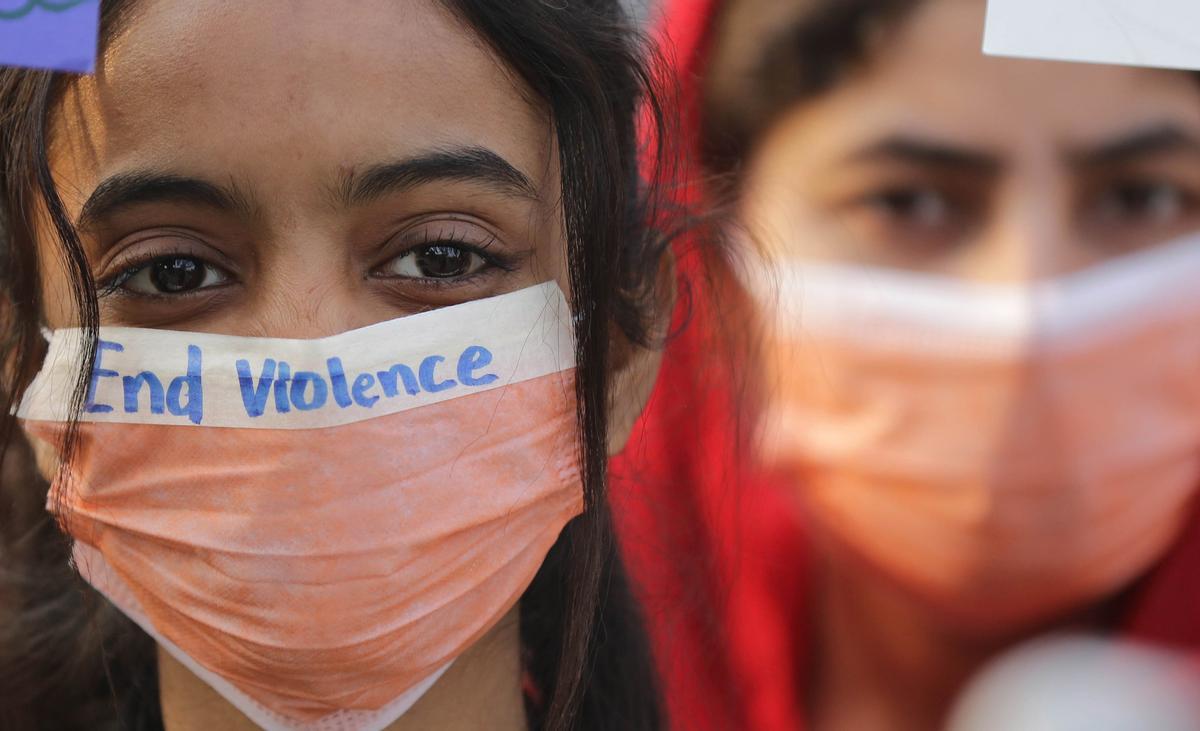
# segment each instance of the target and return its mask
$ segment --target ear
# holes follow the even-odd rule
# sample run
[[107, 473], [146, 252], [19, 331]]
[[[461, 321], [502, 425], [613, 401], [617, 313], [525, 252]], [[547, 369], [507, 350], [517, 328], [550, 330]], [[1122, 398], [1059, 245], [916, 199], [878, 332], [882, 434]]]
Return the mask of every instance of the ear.
[[608, 455], [612, 457], [620, 453], [626, 445], [636, 422], [646, 407], [656, 384], [663, 356], [663, 343], [671, 322], [675, 299], [675, 272], [672, 259], [668, 254], [658, 278], [656, 311], [648, 333], [649, 346], [642, 346], [631, 342], [619, 333], [614, 338], [613, 372], [610, 377], [608, 405]]

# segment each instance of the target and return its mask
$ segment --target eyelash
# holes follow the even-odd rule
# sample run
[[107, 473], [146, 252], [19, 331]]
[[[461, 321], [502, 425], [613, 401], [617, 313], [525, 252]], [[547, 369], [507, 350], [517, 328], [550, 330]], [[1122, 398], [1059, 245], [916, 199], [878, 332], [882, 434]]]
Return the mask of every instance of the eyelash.
[[449, 245], [479, 256], [489, 265], [500, 269], [506, 272], [516, 271], [517, 264], [512, 258], [489, 250], [499, 239], [494, 235], [489, 233], [486, 240], [478, 244], [469, 243], [466, 236], [459, 233], [435, 233], [428, 228], [424, 233], [421, 242], [409, 245], [395, 256], [388, 258], [384, 263], [407, 255], [422, 248], [438, 245]]
[[[97, 298], [116, 296], [177, 300], [196, 292], [170, 295], [158, 295], [128, 292], [122, 286], [156, 260], [183, 256], [196, 258], [207, 266], [217, 267], [230, 276], [224, 268], [212, 263], [203, 257], [178, 250], [160, 249], [148, 251], [138, 256], [124, 266], [121, 271], [97, 282]], [[481, 257], [488, 267], [494, 267], [509, 274], [520, 267], [514, 257], [487, 251], [499, 239], [492, 234], [481, 244], [468, 243], [467, 237], [459, 233], [445, 233], [426, 230], [420, 242], [412, 244], [372, 269], [373, 271], [396, 259], [406, 256], [423, 248], [438, 245], [448, 245]], [[472, 275], [457, 279], [413, 278], [409, 281], [419, 281], [423, 287], [446, 288], [471, 282], [486, 273], [487, 267]]]
[[[399, 286], [396, 282], [404, 282], [404, 286], [417, 286], [430, 291], [451, 290], [457, 287], [468, 286], [487, 276], [490, 269], [497, 269], [505, 273], [511, 273], [520, 268], [517, 258], [489, 251], [490, 247], [499, 240], [495, 235], [489, 234], [487, 239], [480, 244], [469, 243], [466, 236], [459, 232], [448, 232], [443, 229], [430, 229], [425, 230], [418, 242], [405, 244], [405, 248], [371, 268], [369, 275], [388, 285]], [[392, 262], [419, 251], [424, 248], [438, 245], [451, 246], [480, 257], [485, 264], [479, 271], [462, 277], [445, 279], [375, 275], [375, 273]]]
[[126, 296], [155, 299], [178, 299], [192, 293], [170, 295], [156, 295], [129, 292], [123, 289], [123, 285], [145, 268], [157, 260], [176, 257], [196, 258], [207, 266], [215, 267], [228, 274], [227, 270], [203, 257], [180, 249], [160, 248], [162, 249], [151, 250], [139, 255], [125, 265], [122, 270], [106, 278], [97, 281], [97, 297], [101, 299], [112, 296]]

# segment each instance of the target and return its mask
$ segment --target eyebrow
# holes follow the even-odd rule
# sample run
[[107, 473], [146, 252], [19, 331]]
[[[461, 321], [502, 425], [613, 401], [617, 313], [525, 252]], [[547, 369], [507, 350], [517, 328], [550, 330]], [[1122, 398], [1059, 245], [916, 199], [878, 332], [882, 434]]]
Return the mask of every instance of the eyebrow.
[[1170, 153], [1185, 153], [1200, 155], [1200, 139], [1171, 124], [1159, 124], [1142, 129], [1089, 149], [1072, 151], [1066, 155], [1073, 167], [1086, 168], [1102, 167], [1128, 162], [1135, 159]]
[[436, 150], [415, 156], [371, 166], [362, 171], [350, 172], [342, 181], [337, 197], [342, 204], [349, 206], [363, 205], [386, 195], [405, 191], [417, 186], [434, 182], [449, 181], [476, 183], [493, 189], [503, 195], [534, 200], [539, 200], [538, 190], [530, 178], [495, 152], [483, 147], [458, 147]]
[[892, 136], [870, 145], [850, 155], [850, 160], [860, 162], [897, 162], [945, 169], [951, 171], [995, 175], [1002, 169], [1003, 164], [999, 155], [907, 136]]
[[255, 204], [235, 185], [219, 185], [198, 178], [148, 171], [134, 171], [114, 175], [102, 181], [89, 196], [83, 207], [76, 223], [77, 228], [85, 230], [125, 209], [141, 204], [169, 202], [200, 206], [252, 217], [256, 209]]

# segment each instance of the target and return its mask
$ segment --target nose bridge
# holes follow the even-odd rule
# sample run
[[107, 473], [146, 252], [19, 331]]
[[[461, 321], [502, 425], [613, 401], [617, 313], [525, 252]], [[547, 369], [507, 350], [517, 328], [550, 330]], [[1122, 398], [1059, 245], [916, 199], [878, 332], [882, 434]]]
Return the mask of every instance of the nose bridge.
[[1056, 276], [1077, 268], [1086, 248], [1076, 241], [1071, 219], [1071, 194], [1051, 152], [1047, 151], [1032, 160], [1023, 160], [994, 202], [978, 243], [968, 261], [965, 276], [978, 281], [1001, 283], [1032, 281]]
[[331, 281], [323, 283], [295, 283], [264, 295], [263, 300], [255, 309], [255, 317], [251, 326], [257, 335], [266, 337], [296, 339], [315, 339], [334, 335], [371, 324], [370, 318], [364, 316], [363, 308], [354, 295], [344, 284], [345, 277], [330, 275]]
[[364, 306], [362, 277], [357, 275], [354, 268], [354, 258], [347, 245], [332, 234], [308, 227], [293, 227], [282, 239], [267, 247], [254, 286], [253, 319], [245, 324], [256, 336], [301, 339], [321, 338], [372, 324], [375, 320], [374, 307]]

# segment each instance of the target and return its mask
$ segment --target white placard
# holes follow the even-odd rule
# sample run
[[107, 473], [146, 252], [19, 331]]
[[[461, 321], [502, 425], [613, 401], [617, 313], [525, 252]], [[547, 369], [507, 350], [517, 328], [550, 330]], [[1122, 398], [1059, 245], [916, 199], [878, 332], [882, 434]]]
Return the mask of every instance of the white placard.
[[1182, 69], [1200, 70], [1200, 0], [989, 0], [983, 51], [992, 55]]

